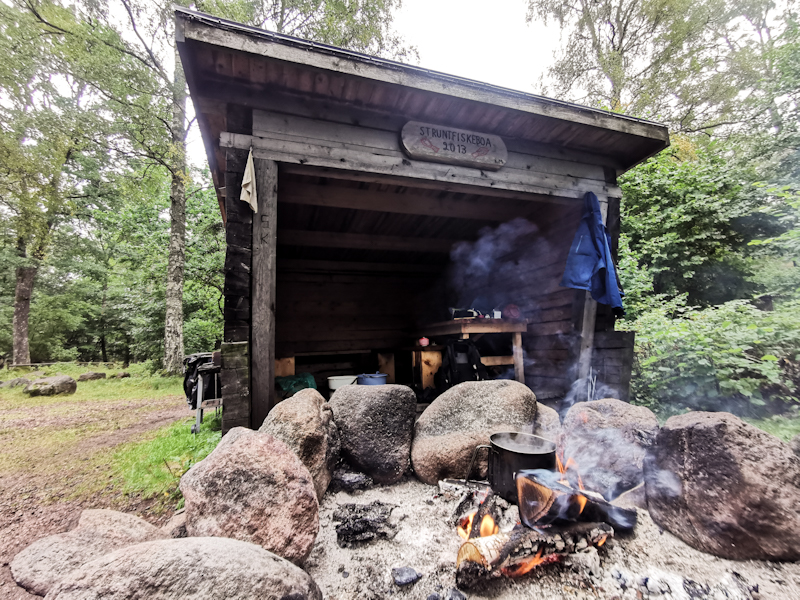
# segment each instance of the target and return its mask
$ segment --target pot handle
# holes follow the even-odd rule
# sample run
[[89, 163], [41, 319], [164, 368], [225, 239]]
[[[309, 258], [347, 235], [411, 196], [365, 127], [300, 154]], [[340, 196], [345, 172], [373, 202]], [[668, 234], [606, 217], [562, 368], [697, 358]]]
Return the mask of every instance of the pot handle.
[[469, 481], [469, 477], [472, 471], [478, 451], [481, 449], [487, 449], [491, 452], [492, 448], [491, 445], [479, 445], [475, 447], [473, 452], [469, 467], [465, 475], [465, 486]]

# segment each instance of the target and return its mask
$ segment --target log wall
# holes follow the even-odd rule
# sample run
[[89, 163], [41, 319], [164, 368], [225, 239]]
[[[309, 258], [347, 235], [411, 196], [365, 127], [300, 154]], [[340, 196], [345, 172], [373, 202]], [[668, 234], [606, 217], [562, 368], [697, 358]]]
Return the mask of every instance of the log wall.
[[239, 150], [227, 150], [226, 158], [225, 188], [226, 241], [227, 245], [225, 265], [224, 302], [224, 338], [222, 346], [222, 362], [221, 377], [223, 400], [223, 433], [236, 426], [250, 427], [250, 352], [251, 296], [252, 234], [253, 220], [252, 211], [246, 203], [240, 201], [242, 175], [246, 159], [246, 152]]

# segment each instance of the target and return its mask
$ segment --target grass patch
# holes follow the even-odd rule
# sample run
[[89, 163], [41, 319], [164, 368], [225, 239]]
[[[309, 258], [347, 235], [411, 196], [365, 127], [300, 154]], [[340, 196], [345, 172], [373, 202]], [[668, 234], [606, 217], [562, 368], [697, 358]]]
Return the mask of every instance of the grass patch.
[[[30, 397], [22, 391], [22, 387], [0, 390], [0, 405], [3, 409], [28, 408], [63, 404], [101, 401], [110, 402], [144, 398], [155, 399], [171, 396], [183, 395], [183, 377], [176, 377], [143, 376], [120, 379], [110, 379], [79, 382], [75, 394], [69, 395], [45, 396]], [[52, 374], [62, 374], [60, 371]]]
[[800, 434], [800, 416], [789, 416], [778, 415], [762, 419], [746, 419], [747, 422], [771, 434], [785, 442], [789, 442], [794, 437]]
[[200, 431], [197, 435], [191, 434], [190, 429], [193, 418], [177, 422], [154, 433], [152, 439], [123, 445], [114, 451], [111, 461], [111, 469], [117, 477], [120, 491], [128, 495], [135, 495], [144, 499], [157, 498], [163, 507], [176, 502], [182, 506], [183, 499], [178, 488], [179, 478], [195, 464], [204, 458], [214, 449], [221, 439], [221, 416], [206, 415]]
[[32, 430], [18, 430], [6, 429], [0, 430], [0, 443], [6, 448], [0, 455], [0, 474], [9, 474], [28, 471], [33, 463], [37, 465], [36, 470], [38, 475], [56, 472], [62, 468], [61, 463], [54, 461], [53, 457], [62, 452], [68, 452], [71, 447], [98, 430], [96, 426], [80, 426], [68, 428], [39, 428]]

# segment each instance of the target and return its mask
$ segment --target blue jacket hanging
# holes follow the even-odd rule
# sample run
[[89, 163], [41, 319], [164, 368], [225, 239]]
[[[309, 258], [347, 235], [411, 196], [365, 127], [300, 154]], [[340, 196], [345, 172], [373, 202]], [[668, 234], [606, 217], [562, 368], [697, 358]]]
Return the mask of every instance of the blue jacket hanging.
[[597, 196], [591, 192], [587, 192], [584, 197], [584, 207], [581, 220], [571, 246], [562, 280], [560, 286], [590, 291], [593, 299], [602, 304], [610, 305], [618, 317], [624, 314], [621, 297], [622, 293], [619, 288], [610, 247], [610, 237], [604, 224]]

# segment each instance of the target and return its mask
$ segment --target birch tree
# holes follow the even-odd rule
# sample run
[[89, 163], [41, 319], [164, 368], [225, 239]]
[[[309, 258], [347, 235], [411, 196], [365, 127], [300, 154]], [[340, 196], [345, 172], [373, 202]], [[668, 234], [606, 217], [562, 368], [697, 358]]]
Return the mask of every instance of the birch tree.
[[88, 179], [97, 177], [99, 171], [110, 166], [105, 146], [114, 139], [102, 99], [94, 95], [85, 83], [63, 74], [63, 60], [73, 49], [59, 28], [75, 25], [70, 12], [54, 11], [49, 17], [57, 26], [42, 29], [40, 20], [18, 6], [0, 4], [0, 51], [5, 58], [0, 64], [0, 154], [0, 216], [4, 229], [4, 242], [13, 246], [11, 262], [15, 270], [12, 360], [16, 365], [31, 362], [28, 330], [31, 298], [38, 269], [50, 249], [54, 229], [74, 211], [74, 204], [84, 193]]
[[774, 69], [770, 59], [777, 35], [782, 29], [788, 13], [770, 1], [690, 0], [529, 0], [528, 20], [538, 19], [556, 23], [561, 29], [564, 42], [542, 83], [545, 93], [611, 110], [664, 121], [675, 130], [685, 132], [716, 132], [737, 125], [758, 121], [769, 110], [764, 101]]

